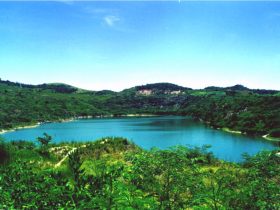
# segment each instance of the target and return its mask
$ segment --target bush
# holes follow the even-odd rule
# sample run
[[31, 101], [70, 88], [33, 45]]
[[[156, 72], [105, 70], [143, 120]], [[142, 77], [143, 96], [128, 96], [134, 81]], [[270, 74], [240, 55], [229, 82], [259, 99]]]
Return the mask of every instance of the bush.
[[9, 158], [9, 153], [8, 148], [3, 139], [1, 137], [0, 140], [0, 164], [2, 164], [6, 162]]
[[12, 145], [16, 148], [19, 149], [26, 149], [31, 150], [35, 148], [35, 146], [34, 142], [30, 142], [22, 140], [18, 141], [12, 141], [11, 144]]
[[278, 129], [273, 129], [270, 133], [269, 135], [272, 137], [280, 138], [280, 128]]

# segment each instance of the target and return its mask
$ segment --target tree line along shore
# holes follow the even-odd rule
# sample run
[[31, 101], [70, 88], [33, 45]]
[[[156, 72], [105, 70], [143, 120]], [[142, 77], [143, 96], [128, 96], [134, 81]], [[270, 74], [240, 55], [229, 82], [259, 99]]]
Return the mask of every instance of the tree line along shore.
[[238, 131], [244, 134], [262, 136], [272, 139], [276, 139], [280, 137], [280, 96], [279, 91], [259, 90], [252, 90], [239, 85], [226, 88], [210, 87], [199, 90], [195, 90], [167, 83], [160, 83], [134, 87], [119, 92], [107, 91], [87, 91], [63, 84], [49, 85], [45, 84], [36, 86], [32, 85], [27, 85], [0, 80], [0, 102], [1, 106], [0, 115], [0, 130], [7, 130], [26, 126], [35, 125], [39, 122], [48, 122], [59, 121], [79, 117], [96, 116], [128, 116], [151, 115], [173, 115], [190, 116], [196, 119], [200, 119], [212, 127], [218, 129]]

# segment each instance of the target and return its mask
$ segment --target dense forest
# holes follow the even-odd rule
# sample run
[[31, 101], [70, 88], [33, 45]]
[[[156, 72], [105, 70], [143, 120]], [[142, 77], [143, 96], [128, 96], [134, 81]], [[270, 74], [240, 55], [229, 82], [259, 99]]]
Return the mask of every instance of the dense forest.
[[51, 144], [51, 137], [46, 134], [38, 139], [40, 146], [30, 142], [0, 142], [0, 209], [7, 209], [175, 209], [273, 209], [280, 209], [280, 153], [276, 151], [262, 152], [253, 157], [244, 154], [244, 162], [239, 164], [224, 162], [216, 159], [213, 154], [207, 151], [208, 147], [196, 148], [177, 147], [166, 150], [160, 150], [154, 149], [146, 151], [123, 138], [104, 138], [95, 142], [83, 143]]
[[195, 90], [168, 83], [161, 83], [138, 86], [118, 92], [106, 90], [102, 91], [89, 91], [58, 83], [35, 85], [29, 85], [0, 80], [0, 129], [10, 129], [15, 127], [35, 124], [39, 122], [45, 122], [64, 119], [81, 116], [118, 116], [130, 114], [187, 115], [202, 120], [206, 123], [215, 128], [228, 128], [252, 135], [260, 135], [269, 134], [273, 137], [280, 137], [280, 92], [272, 90], [249, 89], [240, 85], [226, 88], [216, 87], [209, 87], [199, 90]]

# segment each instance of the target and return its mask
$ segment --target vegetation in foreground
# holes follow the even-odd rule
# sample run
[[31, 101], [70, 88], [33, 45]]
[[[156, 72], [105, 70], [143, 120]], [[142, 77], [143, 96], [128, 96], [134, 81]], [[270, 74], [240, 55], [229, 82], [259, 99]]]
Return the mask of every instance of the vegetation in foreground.
[[106, 115], [117, 116], [129, 114], [186, 115], [202, 120], [206, 123], [215, 128], [227, 128], [239, 131], [243, 133], [260, 136], [269, 134], [268, 137], [272, 137], [280, 139], [280, 96], [279, 91], [267, 90], [259, 90], [249, 89], [240, 85], [225, 88], [211, 87], [199, 90], [194, 90], [168, 83], [161, 83], [138, 86], [118, 92], [108, 91], [87, 91], [63, 84], [57, 84], [29, 85], [0, 80], [0, 130], [35, 124], [39, 122], [44, 122], [60, 120], [80, 116], [102, 116]]
[[7, 209], [280, 209], [280, 151], [262, 152], [253, 157], [245, 156], [245, 161], [241, 164], [230, 163], [217, 160], [207, 151], [207, 147], [197, 148], [178, 147], [165, 150], [153, 149], [149, 151], [145, 151], [123, 138], [105, 138], [91, 143], [79, 143], [51, 144], [51, 138], [47, 134], [37, 140], [42, 143], [39, 147], [30, 142], [16, 142], [8, 143], [0, 142], [0, 152], [2, 163], [0, 167], [0, 209]]

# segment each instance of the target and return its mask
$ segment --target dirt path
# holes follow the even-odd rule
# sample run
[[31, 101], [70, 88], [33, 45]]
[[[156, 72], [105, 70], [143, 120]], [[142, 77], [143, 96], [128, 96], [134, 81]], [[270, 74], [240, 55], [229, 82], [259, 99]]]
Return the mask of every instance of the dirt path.
[[87, 146], [86, 145], [82, 145], [81, 147], [76, 148], [76, 147], [69, 151], [57, 164], [55, 164], [54, 168], [58, 168], [57, 167], [61, 166], [61, 165], [69, 156], [70, 155], [74, 152], [79, 148], [83, 148]]

